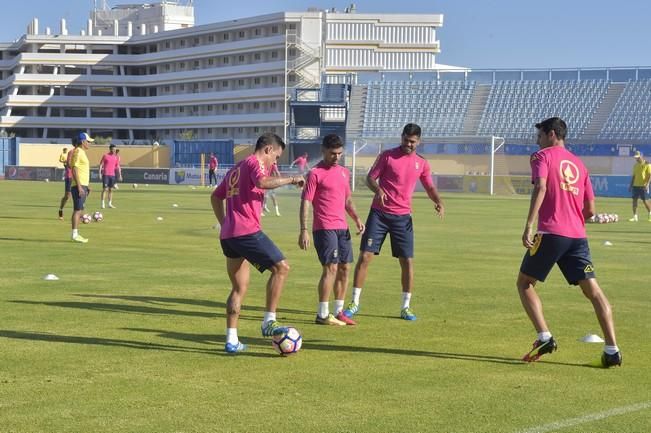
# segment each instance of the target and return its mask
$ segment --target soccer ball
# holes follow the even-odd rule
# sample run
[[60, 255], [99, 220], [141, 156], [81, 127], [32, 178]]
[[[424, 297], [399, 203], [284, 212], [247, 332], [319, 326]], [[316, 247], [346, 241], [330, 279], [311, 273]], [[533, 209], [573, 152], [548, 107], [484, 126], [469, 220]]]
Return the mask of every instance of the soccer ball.
[[103, 221], [103, 216], [101, 212], [97, 211], [93, 214], [93, 219], [95, 222], [99, 222]]
[[298, 352], [302, 345], [302, 336], [296, 328], [292, 327], [288, 327], [284, 332], [273, 335], [272, 340], [272, 344], [275, 350], [282, 356], [287, 356]]
[[83, 214], [81, 218], [82, 223], [87, 224], [91, 223], [92, 221], [92, 217], [88, 214]]

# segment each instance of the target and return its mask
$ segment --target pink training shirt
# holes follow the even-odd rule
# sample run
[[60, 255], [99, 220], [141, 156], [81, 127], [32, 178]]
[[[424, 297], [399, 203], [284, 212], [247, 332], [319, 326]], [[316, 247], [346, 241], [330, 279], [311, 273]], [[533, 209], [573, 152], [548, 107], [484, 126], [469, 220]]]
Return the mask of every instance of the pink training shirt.
[[104, 154], [100, 162], [100, 166], [103, 167], [102, 171], [103, 175], [110, 176], [115, 176], [117, 167], [119, 169], [119, 157], [115, 154], [106, 153], [108, 154]]
[[584, 207], [584, 202], [595, 199], [588, 171], [580, 159], [565, 148], [560, 146], [552, 146], [534, 153], [531, 157], [532, 183], [541, 178], [546, 178], [546, 193], [538, 214], [538, 231], [572, 238], [586, 238], [585, 221], [582, 211]]
[[302, 195], [302, 199], [312, 202], [313, 210], [313, 230], [331, 230], [348, 229], [348, 224], [346, 219], [345, 206], [346, 201], [351, 194], [350, 183], [349, 184], [350, 175], [348, 169], [339, 165], [329, 166], [322, 161], [312, 168], [308, 174]]
[[226, 201], [225, 218], [222, 224], [220, 235], [220, 239], [228, 239], [255, 233], [261, 230], [260, 219], [265, 190], [256, 187], [258, 180], [267, 176], [265, 167], [260, 163], [255, 154], [253, 154], [240, 162], [227, 173], [223, 180], [212, 194], [218, 198]]
[[424, 188], [433, 187], [429, 162], [414, 152], [410, 154], [405, 154], [399, 146], [383, 152], [378, 158], [369, 173], [370, 178], [376, 179], [387, 196], [383, 207], [378, 198], [374, 197], [371, 207], [380, 211], [396, 215], [406, 215], [412, 213], [411, 202], [416, 182], [419, 178]]
[[217, 168], [218, 162], [216, 157], [215, 156], [211, 156], [209, 162], [209, 169], [214, 170]]
[[300, 170], [305, 170], [308, 164], [308, 162], [307, 158], [303, 156], [300, 156], [296, 158], [293, 163], [297, 165], [298, 166]]
[[73, 175], [71, 166], [70, 166], [73, 153], [74, 153], [74, 149], [67, 153], [64, 178], [68, 179], [72, 179]]

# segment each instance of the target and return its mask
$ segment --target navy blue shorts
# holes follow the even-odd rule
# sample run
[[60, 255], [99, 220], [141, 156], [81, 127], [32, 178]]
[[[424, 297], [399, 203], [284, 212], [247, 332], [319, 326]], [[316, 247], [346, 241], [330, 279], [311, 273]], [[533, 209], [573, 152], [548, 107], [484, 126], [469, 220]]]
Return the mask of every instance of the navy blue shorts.
[[353, 259], [351, 235], [349, 229], [341, 229], [337, 230], [317, 230], [313, 232], [314, 244], [316, 250], [320, 261], [322, 265], [330, 264], [351, 263]]
[[65, 177], [64, 180], [64, 191], [65, 193], [69, 193], [71, 190], [71, 183], [72, 179], [67, 177]]
[[641, 187], [633, 186], [632, 189], [632, 198], [634, 199], [638, 199], [638, 198], [644, 201], [648, 200], [647, 199], [646, 187]]
[[82, 187], [86, 193], [84, 196], [80, 196], [77, 186], [71, 186], [71, 196], [73, 200], [73, 206], [75, 211], [84, 210], [84, 204], [89, 191], [89, 189], [86, 185]]
[[252, 234], [221, 240], [222, 249], [225, 256], [231, 258], [243, 258], [248, 261], [261, 273], [270, 268], [277, 263], [285, 259], [283, 254], [267, 235], [260, 231]]
[[379, 254], [383, 243], [388, 232], [390, 234], [392, 253], [393, 257], [413, 258], [414, 254], [414, 246], [413, 225], [411, 215], [396, 215], [382, 212], [371, 207], [366, 223], [366, 229], [362, 237], [360, 249], [363, 252], [372, 252], [376, 255]]
[[572, 238], [551, 234], [536, 234], [534, 240], [534, 246], [526, 252], [520, 268], [520, 272], [543, 282], [555, 264], [557, 264], [569, 284], [577, 285], [580, 280], [595, 278], [594, 267], [592, 263], [588, 242], [586, 238]]
[[102, 179], [103, 188], [112, 188], [115, 186], [116, 180], [115, 176], [104, 175], [103, 174]]

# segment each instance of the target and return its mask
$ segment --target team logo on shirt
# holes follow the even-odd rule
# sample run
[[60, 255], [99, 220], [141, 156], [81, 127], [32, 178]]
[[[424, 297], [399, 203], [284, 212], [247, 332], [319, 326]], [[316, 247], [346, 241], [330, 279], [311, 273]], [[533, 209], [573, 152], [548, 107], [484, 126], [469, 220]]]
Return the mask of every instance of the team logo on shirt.
[[419, 162], [416, 162], [415, 165], [416, 170], [418, 170], [420, 165], [419, 166]]
[[227, 198], [238, 195], [239, 193], [239, 189], [237, 186], [239, 182], [240, 176], [240, 167], [235, 168], [230, 175], [229, 180], [229, 185], [227, 193]]
[[580, 177], [580, 173], [578, 168], [572, 161], [566, 160], [562, 160], [560, 164], [560, 173], [562, 180], [560, 184], [561, 189], [570, 192], [575, 195], [579, 195], [579, 188], [572, 186], [579, 181]]

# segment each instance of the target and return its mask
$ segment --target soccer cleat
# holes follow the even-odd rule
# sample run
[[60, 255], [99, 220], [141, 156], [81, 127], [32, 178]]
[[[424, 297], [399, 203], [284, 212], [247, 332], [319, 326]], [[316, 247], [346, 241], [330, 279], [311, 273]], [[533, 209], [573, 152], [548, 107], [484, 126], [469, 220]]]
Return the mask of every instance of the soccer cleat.
[[401, 310], [400, 317], [405, 320], [412, 321], [413, 321], [417, 320], [417, 316], [413, 313], [409, 307], [408, 307]]
[[61, 220], [63, 220], [63, 210], [61, 209], [59, 209], [58, 214], [58, 218]]
[[316, 324], [325, 325], [344, 326], [347, 324], [346, 323], [342, 321], [337, 319], [333, 314], [329, 314], [326, 318], [322, 318], [317, 314], [315, 321]]
[[[276, 216], [280, 217], [281, 215], [279, 211], [276, 211]], [[651, 217], [650, 220], [651, 222]]]
[[548, 340], [544, 342], [537, 340], [533, 343], [532, 350], [523, 356], [522, 360], [526, 362], [534, 362], [538, 360], [542, 355], [546, 354], [551, 353], [557, 350], [557, 345], [553, 337]]
[[104, 209], [105, 209], [105, 204], [103, 201], [101, 204], [101, 208]]
[[274, 335], [280, 334], [286, 331], [287, 327], [281, 326], [277, 321], [273, 320], [269, 320], [261, 325], [261, 331], [263, 337], [270, 337]]
[[343, 311], [343, 310], [337, 314], [336, 319], [340, 321], [345, 323], [345, 324], [350, 326], [357, 325], [357, 323], [353, 320], [345, 315]]
[[79, 235], [72, 237], [72, 239], [73, 242], [83, 243], [87, 243], [88, 241], [88, 239], [81, 236], [82, 235]]
[[112, 203], [109, 203], [108, 206], [110, 208], [117, 208], [113, 205], [112, 204]]
[[263, 211], [269, 213], [270, 211], [270, 209], [265, 205], [263, 209], [265, 210]]
[[601, 360], [601, 366], [605, 368], [608, 368], [612, 366], [621, 366], [622, 362], [622, 358], [621, 351], [620, 353], [619, 351], [614, 354], [608, 354], [604, 352], [602, 353]]
[[225, 345], [225, 352], [230, 354], [234, 354], [245, 351], [247, 350], [247, 346], [244, 344], [238, 341], [236, 344], [228, 343], [228, 341]]
[[346, 308], [343, 312], [343, 313], [346, 317], [351, 318], [358, 313], [360, 309], [360, 305], [353, 303], [355, 302], [350, 302]]
[[638, 217], [639, 216], [635, 215], [627, 221], [631, 222], [638, 222]]

